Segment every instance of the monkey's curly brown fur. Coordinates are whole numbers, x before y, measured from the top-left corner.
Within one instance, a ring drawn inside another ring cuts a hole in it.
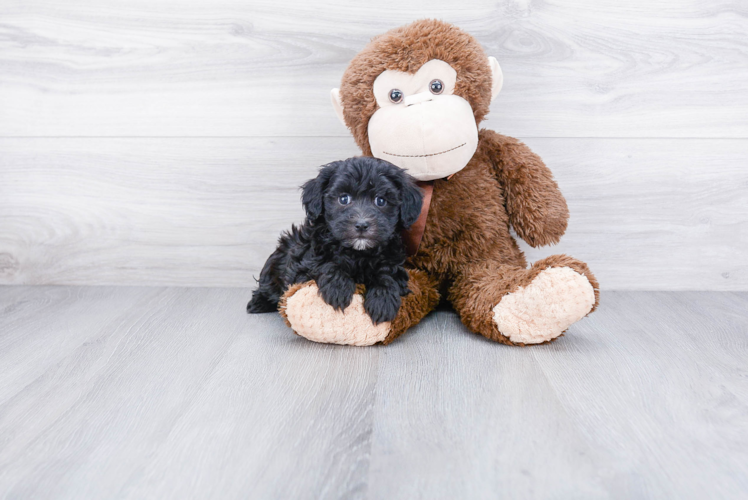
[[[464,324],[472,330],[501,343],[515,344],[499,333],[489,312],[504,295],[530,283],[542,270],[551,267],[570,267],[587,278],[595,291],[595,308],[599,298],[598,282],[585,263],[564,255],[555,255],[537,262],[528,270],[526,259],[508,230],[510,223],[524,240],[534,246],[556,243],[567,228],[568,208],[550,172],[538,157],[519,141],[485,129],[480,132],[478,150],[467,166],[448,180],[436,180],[426,227],[418,253],[409,259],[409,264],[428,273],[440,289],[447,290],[447,298],[459,313]],[[415,294],[403,302],[399,316],[425,316]],[[406,330],[398,327],[401,322],[394,326],[387,340],[391,341]],[[411,309],[419,309],[416,315]]]
[[[518,235],[533,246],[556,243],[566,230],[569,213],[566,203],[550,171],[538,156],[520,141],[485,129],[480,131],[477,151],[466,167],[449,178],[435,181],[426,227],[418,252],[409,259],[410,288],[414,293],[406,297],[384,343],[392,341],[436,307],[441,294],[445,294],[468,328],[488,338],[505,344],[518,345],[500,332],[493,318],[492,309],[508,294],[528,284],[547,268],[567,267],[586,277],[594,291],[594,310],[599,300],[598,283],[586,264],[569,256],[555,255],[537,262],[530,268],[510,232],[511,225]],[[455,26],[437,20],[423,20],[390,31],[376,38],[353,59],[344,75],[340,91],[345,120],[364,155],[372,155],[367,132],[369,120],[378,108],[372,90],[373,82],[383,71],[392,69],[414,73],[428,60],[439,59],[450,64],[457,72],[455,93],[470,102],[477,123],[481,122],[490,109],[492,78],[487,56],[475,39]]]

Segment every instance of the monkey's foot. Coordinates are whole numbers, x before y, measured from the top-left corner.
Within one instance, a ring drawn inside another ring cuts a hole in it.
[[[314,282],[299,283],[289,288],[280,300],[279,310],[289,326],[299,335],[315,342],[362,346],[368,346],[385,340],[390,332],[391,326],[390,322],[386,322],[375,325],[364,309],[364,299],[360,289],[353,297],[350,305],[343,311],[337,310],[326,303],[318,293],[318,288]]]
[[[586,276],[569,267],[549,267],[541,271],[530,283],[504,296],[493,309],[493,319],[500,333],[509,338],[513,343],[536,344],[552,340],[559,336],[572,324],[587,315],[596,304],[595,290]]]

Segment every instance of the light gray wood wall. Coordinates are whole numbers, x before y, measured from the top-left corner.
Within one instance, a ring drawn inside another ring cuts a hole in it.
[[[362,3],[214,0],[5,1],[0,4],[0,284],[128,284],[250,286],[281,230],[302,218],[297,186],[314,174],[318,165],[359,153],[345,128],[339,124],[329,104],[329,89],[337,85],[349,59],[374,35],[417,18],[434,17],[453,22],[473,33],[504,68],[505,84],[484,126],[525,140],[554,171],[571,207],[571,225],[560,246],[528,251],[530,259],[562,251],[588,261],[606,289],[748,289],[748,3],[741,1],[475,1],[464,7],[447,0]]]

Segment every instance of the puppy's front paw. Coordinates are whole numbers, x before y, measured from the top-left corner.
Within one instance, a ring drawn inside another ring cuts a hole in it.
[[[324,301],[335,309],[342,311],[346,309],[350,304],[356,288],[355,281],[348,279],[335,279],[327,280],[319,279],[319,292]]]
[[[396,316],[399,310],[401,303],[401,299],[399,294],[393,292],[386,288],[380,287],[375,287],[367,290],[364,302],[364,308],[375,324],[392,321]]]

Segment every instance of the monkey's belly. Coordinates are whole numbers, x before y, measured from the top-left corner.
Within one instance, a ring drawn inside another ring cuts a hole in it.
[[[444,276],[452,274],[464,264],[488,260],[515,266],[526,267],[524,257],[510,233],[505,214],[491,211],[479,211],[479,217],[474,217],[472,210],[460,217],[429,216],[421,245],[418,252],[411,260],[413,265],[428,272]]]

